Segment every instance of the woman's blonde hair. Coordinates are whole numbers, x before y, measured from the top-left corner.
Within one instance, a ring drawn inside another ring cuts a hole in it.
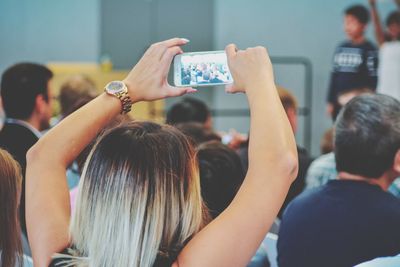
[[[21,194],[22,177],[20,165],[18,163],[7,151],[0,149],[0,266],[22,266],[22,252],[20,224],[19,225],[18,212],[19,201]]]
[[[79,186],[76,211],[72,218],[70,230],[72,242],[78,257],[76,266],[147,266],[172,264],[179,252],[190,238],[202,228],[206,217],[201,197],[198,170],[194,151],[187,139],[182,133],[170,126],[163,126],[148,122],[134,122],[111,130],[102,137],[93,148],[85,165]]]

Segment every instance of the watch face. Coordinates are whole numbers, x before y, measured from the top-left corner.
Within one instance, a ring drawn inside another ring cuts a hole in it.
[[[125,86],[123,82],[119,81],[112,81],[114,82],[110,82],[107,86],[107,88],[106,86],[108,92],[112,93],[116,93],[121,92],[124,88]]]

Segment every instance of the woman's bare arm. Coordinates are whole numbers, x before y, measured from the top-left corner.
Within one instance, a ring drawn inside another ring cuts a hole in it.
[[[235,83],[228,91],[233,92],[244,91],[247,96],[251,113],[251,120],[249,154],[249,169],[244,182],[232,203],[224,212],[207,226],[190,241],[180,254],[177,262],[180,267],[188,266],[192,267],[197,266],[246,266],[249,261],[256,251],[274,220],[285,198],[290,185],[297,174],[297,151],[293,133],[276,90],[271,63],[265,48],[260,47],[248,49],[244,51],[236,51],[235,45],[229,45],[226,50],[230,67]]]
[[[66,118],[39,140],[35,146],[30,149],[27,156],[26,197],[27,228],[35,266],[48,266],[53,254],[62,250],[69,245],[69,228],[70,214],[69,193],[65,176],[67,167],[96,135],[106,125],[121,111],[121,101],[117,98],[104,93]],[[177,96],[194,90],[190,88],[179,88],[171,87],[167,82],[167,74],[174,55],[183,52],[179,46],[187,43],[184,39],[175,38],[152,45],[146,52],[144,56],[128,75],[124,81],[128,88],[129,94],[133,102],[145,100],[154,100],[172,96]]]

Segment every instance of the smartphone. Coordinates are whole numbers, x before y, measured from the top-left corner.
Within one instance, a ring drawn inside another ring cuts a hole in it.
[[[227,57],[225,51],[210,51],[208,52],[201,52],[185,53],[177,55],[174,59],[174,82],[175,86],[189,86],[193,87],[223,85],[233,83],[233,80],[227,64]]]

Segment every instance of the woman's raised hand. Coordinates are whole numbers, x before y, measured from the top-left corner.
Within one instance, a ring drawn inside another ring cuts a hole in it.
[[[226,91],[232,93],[241,92],[250,93],[250,91],[260,89],[259,83],[265,83],[268,85],[274,85],[274,79],[272,65],[266,49],[260,46],[259,47],[249,48],[245,50],[238,50],[234,44],[230,44],[225,48],[227,56],[229,68],[234,80],[234,84],[226,86]]]
[[[174,38],[168,40],[156,43],[150,46],[138,63],[134,67],[123,81],[127,85],[129,94],[133,102],[144,101],[149,101],[177,96],[196,91],[195,89],[188,87],[173,87],[168,83],[167,78],[171,63],[175,55],[182,53],[181,46],[189,42],[187,39],[181,38]]]

